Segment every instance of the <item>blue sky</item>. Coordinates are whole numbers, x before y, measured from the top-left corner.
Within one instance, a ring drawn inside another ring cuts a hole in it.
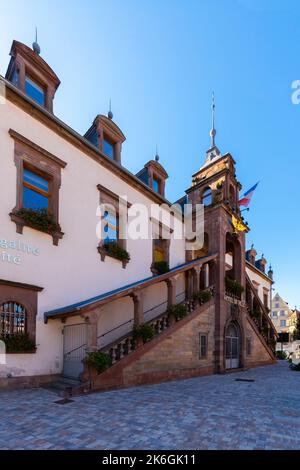
[[[1,0],[0,57],[0,72],[4,76],[9,59],[8,55],[12,40],[17,39],[31,46],[34,36],[34,28],[38,26],[42,56],[60,77],[62,83],[56,96],[55,111],[57,116],[82,134],[87,130],[97,113],[107,113],[110,97],[115,120],[127,137],[123,152],[123,164],[134,173],[141,169],[145,162],[154,156],[157,143],[162,163],[170,175],[167,187],[167,199],[176,200],[190,186],[192,173],[199,169],[209,144],[211,92],[215,90],[216,108],[217,145],[223,153],[230,151],[237,163],[237,174],[245,191],[260,179],[260,184],[253,198],[247,218],[252,229],[248,236],[248,245],[254,242],[259,254],[263,253],[273,265],[276,283],[274,287],[293,307],[296,303],[300,308],[299,279],[299,238],[300,222],[298,204],[299,197],[300,149],[300,105],[292,105],[292,81],[300,79],[300,5],[298,1],[254,0],[120,0],[55,1],[50,2],[14,0],[14,4]]]

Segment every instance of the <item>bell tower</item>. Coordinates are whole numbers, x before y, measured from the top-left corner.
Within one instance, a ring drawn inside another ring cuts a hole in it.
[[[214,326],[215,348],[214,352],[215,358],[215,372],[223,372],[227,369],[232,368],[227,359],[228,353],[225,345],[227,341],[227,330],[231,332],[235,329],[238,339],[236,364],[240,367],[244,365],[245,349],[245,317],[246,313],[244,289],[246,284],[245,273],[245,233],[249,230],[241,215],[238,203],[239,193],[242,187],[236,177],[235,162],[231,154],[227,153],[223,155],[216,145],[215,140],[216,135],[215,122],[215,103],[213,95],[212,108],[212,130],[210,131],[211,145],[207,151],[204,163],[192,177],[192,186],[186,191],[187,197],[187,202],[193,205],[204,204],[204,245],[201,250],[192,250],[187,252],[187,261],[211,254],[217,254],[217,259],[209,274],[210,284],[215,286],[215,317]],[[238,222],[239,231],[234,225],[234,221]]]

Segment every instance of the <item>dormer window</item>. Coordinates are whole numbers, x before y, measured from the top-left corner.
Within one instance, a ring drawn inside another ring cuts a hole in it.
[[[45,90],[33,80],[28,76],[26,76],[25,79],[25,92],[27,96],[28,96],[41,106],[45,106]]]
[[[103,115],[98,115],[95,119],[92,125],[89,130],[85,133],[84,137],[97,147],[100,152],[110,159],[117,163],[121,164],[121,153],[122,145],[125,140],[125,136],[124,135],[119,128],[112,119],[111,113],[109,118]]]
[[[103,153],[108,157],[112,159],[114,159],[114,143],[108,138],[104,135],[103,142]]]
[[[59,79],[53,71],[40,55],[40,49],[36,43],[33,50],[29,48],[25,45],[17,41],[13,41],[12,47],[10,52],[11,58],[6,74],[5,78],[9,81],[23,93],[39,105],[47,109],[49,112],[53,112],[53,102],[56,91],[60,83]]]

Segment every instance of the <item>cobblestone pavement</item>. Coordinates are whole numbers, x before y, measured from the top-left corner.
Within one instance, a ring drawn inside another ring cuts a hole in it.
[[[74,398],[74,402],[64,405],[58,405],[53,402],[59,398],[54,393],[41,389],[6,392],[1,392],[0,449],[265,449],[300,449],[300,373],[289,370],[287,363],[282,361],[273,366],[267,366],[227,375],[216,375],[110,392],[93,394]],[[254,382],[236,381],[236,378],[254,379]]]

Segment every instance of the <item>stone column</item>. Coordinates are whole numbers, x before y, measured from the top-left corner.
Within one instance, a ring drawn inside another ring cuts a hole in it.
[[[193,294],[195,294],[199,292],[200,288],[200,282],[201,266],[197,266],[192,269],[193,288]]]
[[[99,308],[94,310],[89,313],[83,315],[84,318],[87,325],[87,352],[91,352],[99,350],[98,349],[98,322],[103,308]]]
[[[134,304],[134,326],[139,326],[143,324],[144,322],[143,302],[142,294],[141,292],[137,292],[131,294]]]
[[[176,285],[175,278],[170,278],[166,280],[167,287],[168,289],[168,297],[167,304],[168,308],[176,304]]]
[[[204,287],[205,289],[209,287],[209,266],[207,262],[204,266]]]

